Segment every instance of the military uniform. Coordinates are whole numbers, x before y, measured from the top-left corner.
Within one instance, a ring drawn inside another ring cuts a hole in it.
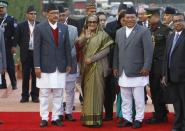
[[[7,71],[9,75],[11,82],[12,88],[14,89],[18,88],[16,86],[15,67],[14,62],[13,55],[11,51],[12,47],[16,47],[16,43],[14,39],[15,28],[17,24],[16,21],[16,19],[12,16],[7,15],[9,14],[5,14],[4,17],[0,17],[0,25],[4,33],[5,45],[6,51],[7,67]],[[2,77],[2,86],[3,88],[7,88],[5,77],[5,74],[3,74]],[[6,8],[7,4],[7,2],[1,1],[0,1],[1,6],[2,7]]]
[[[170,31],[170,28],[163,24],[159,21],[154,27],[150,26],[152,37],[154,49],[152,66],[150,74],[150,86],[151,90],[152,100],[154,107],[155,112],[154,113],[152,118],[150,120],[149,118],[149,123],[154,124],[152,123],[165,122],[167,121],[167,115],[168,111],[166,107],[166,104],[163,98],[164,98],[164,91],[161,86],[161,79],[162,75],[163,61],[166,44],[166,40],[168,35]]]

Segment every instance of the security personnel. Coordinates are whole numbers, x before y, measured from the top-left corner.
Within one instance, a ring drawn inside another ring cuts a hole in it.
[[[16,83],[15,68],[13,56],[15,54],[16,50],[16,42],[14,40],[14,35],[16,24],[17,26],[15,18],[13,16],[9,16],[7,13],[7,10],[8,2],[4,0],[0,0],[0,26],[4,33],[5,45],[6,51],[7,67],[7,71],[9,75],[11,82],[12,88],[13,90],[17,89]],[[2,88],[7,88],[6,80],[5,78],[5,74],[3,74],[2,77]]]
[[[163,24],[167,25],[169,28],[173,29],[174,28],[173,23],[173,17],[176,12],[176,9],[171,7],[166,7],[166,8],[164,12],[163,20]]]
[[[167,115],[168,111],[166,107],[166,104],[163,98],[164,92],[164,91],[161,86],[160,82],[161,80],[162,70],[162,66],[166,44],[166,40],[168,35],[170,31],[170,28],[165,25],[161,23],[160,18],[160,9],[158,8],[149,8],[145,10],[147,10],[147,13],[149,17],[149,26],[151,31],[154,49],[153,59],[152,66],[150,74],[150,86],[151,90],[152,100],[154,107],[155,112],[154,113],[152,117],[147,120],[147,123],[151,124],[158,123],[167,122]]]

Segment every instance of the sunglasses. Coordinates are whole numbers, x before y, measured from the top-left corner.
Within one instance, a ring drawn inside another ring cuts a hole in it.
[[[174,23],[180,22],[184,22],[184,20],[180,19],[178,20],[173,20]]]
[[[88,21],[88,24],[97,24],[97,21]]]
[[[27,14],[33,15],[37,15],[37,13],[29,13]]]

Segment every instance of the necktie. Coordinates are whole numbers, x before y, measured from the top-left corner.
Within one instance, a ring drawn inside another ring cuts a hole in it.
[[[171,60],[171,56],[173,52],[175,46],[180,35],[177,33],[176,33],[174,38],[173,41],[172,47],[170,51],[169,64],[169,68],[170,66]]]
[[[147,27],[146,22],[143,22],[143,26],[146,27]]]

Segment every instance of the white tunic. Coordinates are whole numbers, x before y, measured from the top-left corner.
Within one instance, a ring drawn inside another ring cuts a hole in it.
[[[66,73],[60,73],[57,68],[56,72],[52,73],[41,73],[41,78],[37,78],[37,87],[40,88],[65,88],[66,84],[65,86],[66,82]]]
[[[120,87],[142,87],[146,86],[149,82],[149,76],[135,77],[127,77],[125,74],[124,69],[123,72],[121,76],[120,75],[118,83]]]

